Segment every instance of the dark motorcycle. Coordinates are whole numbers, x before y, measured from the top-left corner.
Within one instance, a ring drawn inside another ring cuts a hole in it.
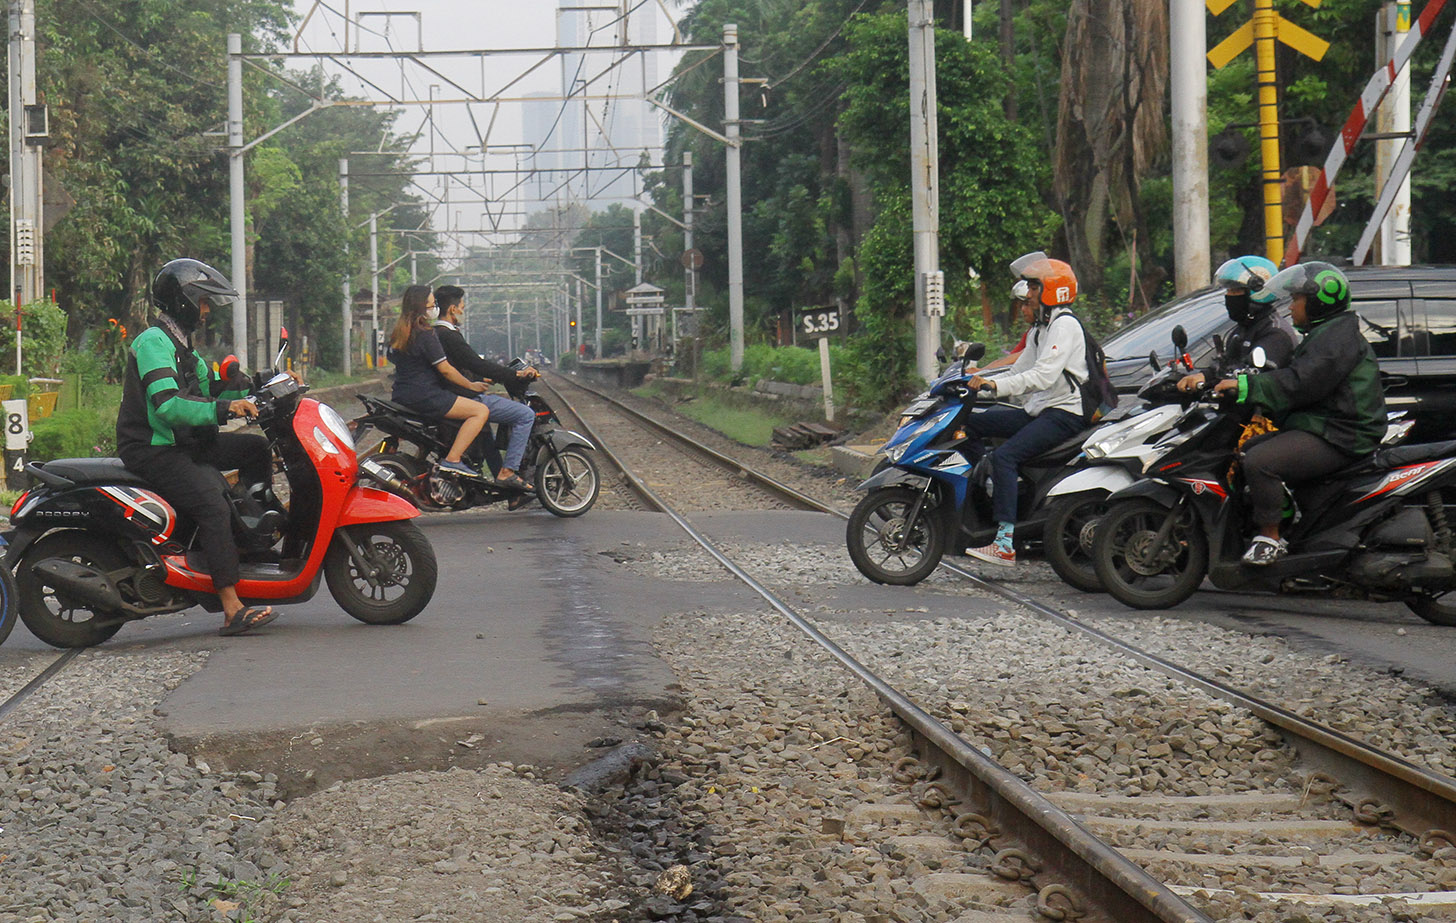
[[[1246,411],[1223,402],[1201,401],[1155,445],[1143,479],[1109,497],[1093,538],[1093,560],[1100,583],[1115,599],[1137,609],[1164,609],[1185,601],[1207,576],[1219,589],[1243,591],[1308,592],[1404,603],[1417,615],[1435,624],[1456,625],[1456,603],[1445,599],[1456,587],[1455,544],[1450,519],[1456,506],[1456,441],[1380,448],[1374,455],[1319,481],[1293,486],[1281,534],[1290,542],[1290,553],[1270,566],[1243,564],[1242,556],[1252,534],[1241,471],[1234,463]]]
[[[453,475],[436,467],[449,450],[460,425],[455,421],[429,417],[387,399],[358,394],[366,413],[353,421],[354,437],[360,442],[371,428],[383,433],[383,440],[367,460],[389,471],[421,510],[454,511],[521,498],[521,493],[478,479]],[[558,517],[577,517],[587,512],[597,501],[601,480],[593,454],[595,447],[584,436],[562,427],[552,407],[522,378],[505,385],[511,397],[531,407],[537,416],[522,463],[521,477],[534,486],[540,504]],[[486,445],[490,428],[462,455],[465,463],[480,469],[493,449],[504,449],[509,428],[501,426],[492,445]],[[525,368],[519,359],[511,367]]]
[[[313,598],[323,577],[336,601],[350,615],[369,624],[399,624],[423,611],[436,589],[437,564],[430,542],[410,520],[419,514],[411,504],[387,491],[388,474],[357,459],[346,421],[329,406],[304,395],[307,389],[281,373],[258,385],[251,397],[259,409],[257,420],[283,470],[291,491],[287,510],[276,504],[267,485],[242,485],[232,492],[234,533],[239,537],[241,564],[237,593],[247,603],[301,602]],[[89,647],[107,641],[125,622],[200,605],[212,612],[222,610],[204,558],[196,544],[195,527],[117,458],[75,458],[28,465],[26,470],[40,485],[21,495],[10,515],[14,529],[4,534],[7,567],[15,572],[21,618],[37,638],[59,648]]]

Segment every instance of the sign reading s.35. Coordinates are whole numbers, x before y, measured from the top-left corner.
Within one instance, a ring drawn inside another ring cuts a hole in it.
[[[799,328],[802,333],[810,337],[823,337],[839,330],[841,326],[841,319],[839,310],[835,306],[826,308],[813,308],[801,309],[799,316]]]

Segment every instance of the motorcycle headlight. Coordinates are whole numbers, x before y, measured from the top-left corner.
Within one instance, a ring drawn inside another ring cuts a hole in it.
[[[909,444],[910,440],[908,439],[889,448],[885,451],[885,457],[889,463],[894,464],[898,462],[903,456]]]
[[[347,423],[334,409],[325,404],[319,404],[319,411],[320,418],[330,432],[337,438],[339,442],[348,447],[352,451],[356,451],[356,447]]]

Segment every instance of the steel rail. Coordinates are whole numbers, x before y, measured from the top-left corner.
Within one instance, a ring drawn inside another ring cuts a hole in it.
[[[1027,596],[1002,583],[978,575],[955,562],[943,559],[939,566],[985,589],[1119,652],[1149,668],[1247,710],[1279,730],[1285,741],[1313,771],[1326,773],[1347,787],[1334,796],[1353,807],[1371,803],[1386,810],[1382,822],[1420,839],[1432,830],[1456,830],[1456,780],[1394,755],[1348,735],[1133,645]],[[656,427],[676,438],[678,434],[659,423]],[[827,512],[847,520],[844,514],[820,505]]]
[[[993,819],[998,826],[990,841],[1003,848],[1014,843],[1038,859],[1040,865],[1027,880],[1045,885],[1057,884],[1070,888],[1087,901],[1085,920],[1112,923],[1212,923],[1211,919],[1082,826],[1072,816],[954,732],[849,654],[804,617],[731,560],[692,524],[673,509],[622,463],[558,389],[561,404],[579,421],[583,431],[644,498],[673,521],[719,563],[871,689],[910,728],[917,748],[963,796],[963,807]]]
[[[27,698],[35,692],[64,668],[83,648],[72,648],[63,652],[43,670],[23,687],[0,704],[0,721],[5,718]]]

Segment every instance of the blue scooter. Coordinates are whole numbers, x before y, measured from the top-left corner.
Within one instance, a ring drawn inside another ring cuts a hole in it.
[[[984,344],[966,344],[946,372],[903,411],[896,433],[881,447],[885,457],[881,467],[859,486],[867,494],[850,516],[846,539],[850,556],[859,571],[874,583],[912,585],[929,576],[944,555],[992,541],[997,526],[991,510],[989,454],[978,462],[967,456],[966,447],[972,440],[962,426],[979,402],[968,382],[985,350]],[[1021,465],[1018,508],[1033,513],[1017,523],[1017,545],[1038,541],[1045,516],[1040,512],[1047,489],[1067,472],[1065,465],[1079,453],[1086,433],[1080,433]]]

